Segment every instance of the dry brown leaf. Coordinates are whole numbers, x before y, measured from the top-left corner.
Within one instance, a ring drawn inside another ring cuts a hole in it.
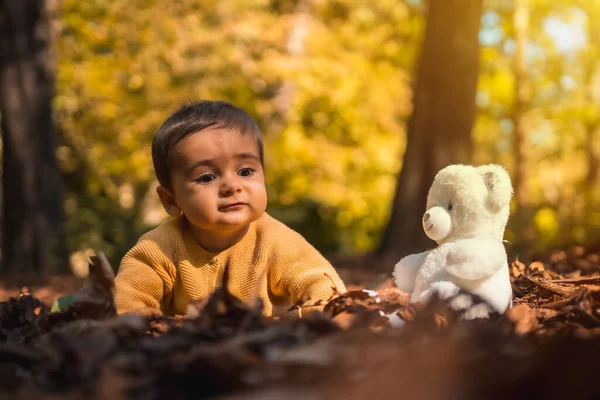
[[[559,295],[566,297],[572,294],[577,288],[565,286],[561,284],[551,283],[545,280],[536,278],[532,276],[528,275],[522,275],[527,279],[532,282],[541,287]]]
[[[445,327],[449,325],[449,321],[448,321],[447,317],[441,314],[436,313],[435,315],[434,313],[434,321],[436,326],[441,327]]]
[[[545,320],[556,316],[558,313],[556,310],[547,308],[539,308],[535,310],[536,315],[538,319]]]
[[[519,261],[518,256],[511,264],[510,270],[510,274],[513,281],[514,280],[520,276],[524,272],[526,268],[525,264]]]
[[[382,301],[388,302],[401,305],[406,305],[410,303],[411,294],[403,292],[397,288],[386,288],[388,289],[377,290],[378,294]]]
[[[357,316],[357,315],[352,313],[346,312],[341,312],[333,318],[333,321],[341,328],[345,330],[349,329],[351,327]]]
[[[506,312],[506,314],[511,321],[515,324],[515,332],[520,335],[526,334],[539,328],[540,325],[536,317],[536,313],[529,308],[526,304],[520,304],[513,307]]]
[[[400,316],[399,317],[406,321],[413,321],[415,318],[417,310],[417,308],[414,304],[410,304],[400,310],[396,313]]]
[[[578,278],[566,279],[556,279],[548,281],[546,282],[549,283],[573,284],[577,285],[590,284],[600,284],[600,276],[596,275],[597,276],[586,276]]]

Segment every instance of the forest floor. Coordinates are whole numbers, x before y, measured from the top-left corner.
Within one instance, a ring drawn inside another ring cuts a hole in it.
[[[25,276],[3,277],[0,278],[0,302],[18,295],[22,287],[26,286],[45,305],[50,306],[54,300],[63,295],[75,292],[84,285],[85,279],[77,277],[71,274],[59,274],[53,275],[29,277]],[[347,285],[349,290],[366,288],[379,289],[390,287],[392,284],[390,277],[392,273],[385,273],[373,272],[366,269],[356,268],[346,268],[337,270],[341,277]]]
[[[72,293],[79,289],[84,284],[84,279],[82,279],[70,274],[62,274],[58,275],[50,275],[42,277],[32,277],[20,276],[2,277],[0,280],[0,301],[5,301],[12,297],[16,296],[20,293],[21,288],[25,286],[31,290],[40,301],[46,305],[50,306],[55,299],[65,294]]]
[[[600,364],[600,245],[547,252],[531,263],[511,262],[510,271],[514,294],[513,307],[503,315],[493,314],[483,319],[465,320],[463,311],[453,309],[437,298],[426,305],[408,303],[409,296],[393,287],[388,275],[356,270],[340,271],[350,291],[328,302],[323,313],[302,314],[301,307],[280,318],[263,318],[259,305],[246,305],[221,288],[206,301],[194,303],[188,316],[175,318],[132,314],[116,316],[111,292],[112,271],[96,259],[91,268],[91,283],[80,289],[82,280],[56,276],[20,292],[18,280],[4,283],[3,297],[15,296],[0,304],[0,396],[23,399],[92,398],[130,399],[179,398],[261,399],[363,399],[368,397],[384,399],[492,399],[521,398],[533,399],[600,398],[596,383]],[[47,307],[57,295],[77,291],[75,305],[61,313],[49,313]],[[474,305],[482,300],[471,296]]]

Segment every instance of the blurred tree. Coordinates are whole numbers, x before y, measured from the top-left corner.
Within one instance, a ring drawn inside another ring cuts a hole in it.
[[[531,160],[530,154],[531,145],[529,141],[529,133],[526,128],[526,118],[530,107],[531,97],[527,51],[528,49],[530,18],[530,0],[514,0],[513,27],[516,47],[513,61],[514,87],[514,95],[512,119],[513,133],[513,154],[514,158],[513,177],[513,185],[517,208],[512,218],[518,222],[516,228],[521,246],[529,247],[534,243],[536,233],[534,224],[530,222],[535,214],[534,202],[529,189],[527,176],[529,172],[528,164]]]
[[[3,159],[3,225],[2,272],[8,274],[34,272],[63,271],[69,267],[62,257],[62,230],[63,214],[59,172],[55,157],[55,141],[51,110],[54,83],[50,53],[50,21],[44,0],[0,0],[0,110],[2,117]]]
[[[427,24],[421,57],[418,64],[414,97],[414,109],[408,123],[407,134],[407,146],[398,182],[390,220],[377,252],[385,260],[396,260],[407,254],[425,250],[432,243],[424,234],[421,221],[425,206],[427,193],[435,174],[443,167],[456,162],[469,163],[471,156],[471,133],[475,116],[475,97],[479,68],[479,43],[478,38],[482,8],[482,0],[430,0],[427,18]]]
[[[527,206],[530,202],[527,186],[526,176],[527,170],[526,164],[527,160],[527,152],[529,145],[524,125],[524,118],[528,110],[531,96],[528,79],[527,53],[527,48],[529,24],[529,0],[514,0],[514,15],[513,19],[515,36],[516,48],[514,59],[515,90],[514,101],[513,121],[514,157],[515,161],[513,182],[515,195],[519,208]]]

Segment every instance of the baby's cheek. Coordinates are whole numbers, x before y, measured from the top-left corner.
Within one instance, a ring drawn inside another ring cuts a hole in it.
[[[262,187],[257,188],[257,189],[254,201],[254,205],[258,212],[263,212],[266,210],[267,202],[267,196],[266,189],[263,184]]]
[[[217,201],[216,197],[205,194],[201,194],[194,197],[194,213],[200,218],[206,219],[210,219],[212,211],[217,209]]]

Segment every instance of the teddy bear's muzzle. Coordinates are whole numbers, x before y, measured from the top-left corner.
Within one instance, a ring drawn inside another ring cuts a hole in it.
[[[450,233],[452,226],[451,216],[445,208],[438,206],[434,206],[425,212],[422,219],[423,228],[427,236],[434,241],[438,242],[447,237]]]

